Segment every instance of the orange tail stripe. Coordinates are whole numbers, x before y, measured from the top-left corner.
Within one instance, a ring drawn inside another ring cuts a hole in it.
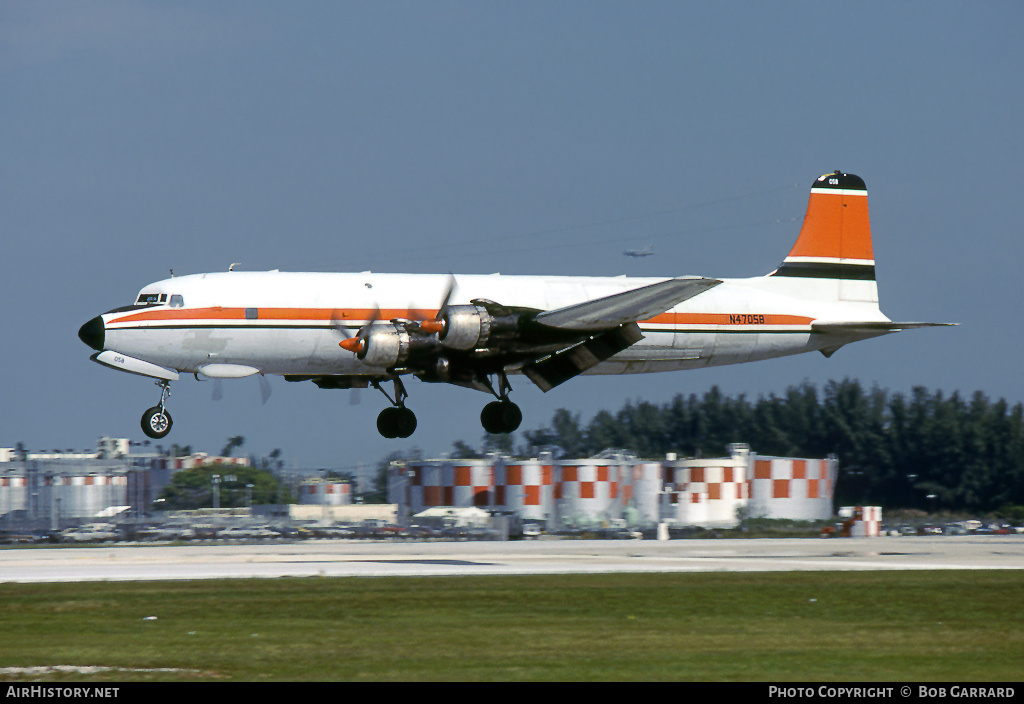
[[[863,260],[874,260],[873,254],[867,196],[862,194],[811,192],[808,207],[801,232],[788,257],[818,257]]]

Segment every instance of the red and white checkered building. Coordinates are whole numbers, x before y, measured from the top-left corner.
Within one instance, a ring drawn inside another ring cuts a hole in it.
[[[838,471],[838,460],[834,458],[820,459],[801,459],[753,456],[751,463],[752,469],[750,503],[747,515],[754,517],[812,520],[827,519],[833,515],[833,494]]]
[[[352,485],[346,482],[315,479],[302,482],[299,493],[299,503],[306,505],[324,505],[333,506],[350,505],[352,501]]]
[[[585,526],[623,520],[637,526],[652,526],[661,522],[708,527],[730,527],[738,524],[740,515],[810,520],[831,518],[837,461],[756,456],[744,445],[731,445],[729,458],[669,460],[662,462],[644,462],[623,454],[586,459],[550,459],[510,460],[499,457],[467,460],[420,460],[391,466],[388,487],[389,501],[403,507],[411,515],[436,506],[477,507],[500,513],[513,513],[523,520],[547,522],[549,526]]]

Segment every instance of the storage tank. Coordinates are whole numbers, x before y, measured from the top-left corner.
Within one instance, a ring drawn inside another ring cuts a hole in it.
[[[399,467],[393,477],[396,481],[396,492],[401,494],[401,487],[404,483],[406,489],[406,502],[411,513],[417,513],[427,508],[445,505],[443,501],[443,465],[436,461],[419,461],[409,463],[403,468]],[[399,499],[395,497],[395,503],[402,503]]]
[[[656,525],[660,520],[660,505],[663,483],[663,468],[661,462],[638,462],[623,468],[624,475],[631,479],[623,485],[624,517],[630,525],[638,527],[648,527]]]
[[[674,517],[677,524],[707,527],[732,527],[738,525],[740,509],[746,506],[748,496],[746,480],[746,457],[734,458],[685,460],[676,462],[672,490],[677,494]]]
[[[823,459],[804,459],[754,456],[749,515],[753,517],[778,518],[801,520],[828,520],[833,514],[833,492],[838,469],[838,460],[834,457]]]
[[[3,515],[26,510],[27,506],[28,485],[27,476],[5,472],[0,478],[0,515]]]
[[[346,482],[316,479],[304,481],[300,491],[300,504],[309,505],[326,505],[331,506],[350,505],[352,501],[351,485]]]
[[[622,517],[622,506],[619,489],[620,485],[620,467],[602,459],[560,461],[557,465],[558,475],[555,490],[556,509],[561,523],[567,525],[582,526],[599,524]]]
[[[510,464],[500,463],[495,468],[495,506],[515,513],[523,520],[547,521],[553,512],[555,465],[534,459]]]
[[[64,518],[79,518],[96,517],[111,506],[121,506],[127,504],[126,487],[127,482],[125,475],[93,474],[81,475],[73,474],[54,478],[54,488],[62,504],[61,513]]]
[[[463,459],[444,464],[442,476],[444,506],[488,508],[494,505],[493,495],[494,485],[494,461],[490,459]]]
[[[395,465],[389,473],[389,500],[408,506],[413,515],[431,507],[446,506],[490,508],[494,506],[495,482],[494,460],[489,459],[466,459],[462,460],[419,460],[403,465]]]

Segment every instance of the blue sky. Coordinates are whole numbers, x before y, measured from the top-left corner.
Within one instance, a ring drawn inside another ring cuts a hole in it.
[[[729,394],[782,394],[789,385],[850,377],[897,391],[925,387],[1023,401],[1020,196],[1024,108],[1024,6],[1016,2],[719,3],[559,1],[529,2],[159,2],[100,0],[87,3],[8,0],[0,8],[0,148],[0,211],[4,248],[0,405],[0,446],[85,449],[103,434],[143,440],[137,419],[160,395],[151,382],[92,364],[76,329],[97,313],[131,302],[143,285],[176,273],[247,269],[666,276],[688,274],[731,277],[764,274],[776,267],[796,238],[813,178],[836,168],[862,176],[868,184],[882,310],[893,319],[961,322],[957,328],[912,331],[847,347],[828,360],[819,355],[667,375],[577,379],[545,395],[521,378],[512,396],[524,409],[523,430],[544,426],[561,406],[584,416],[637,399],[661,402],[717,385]],[[468,389],[409,383],[421,427],[408,441],[384,440],[373,423],[385,400],[370,389],[352,406],[348,394],[272,379],[274,394],[264,407],[254,379],[225,382],[223,400],[211,401],[211,386],[187,378],[173,386],[174,429],[166,441],[216,452],[230,435],[246,436],[244,451],[262,454],[277,448],[300,467],[373,463],[391,450],[418,447],[431,456],[448,450],[456,439],[480,442],[479,412],[488,397]],[[650,244],[657,256],[630,260],[621,251]]]

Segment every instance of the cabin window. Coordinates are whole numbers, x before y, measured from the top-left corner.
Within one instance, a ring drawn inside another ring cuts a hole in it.
[[[258,319],[258,308],[245,308],[245,318],[248,320],[254,320]]]
[[[183,296],[178,294],[171,294],[169,303],[171,307],[184,307]]]

